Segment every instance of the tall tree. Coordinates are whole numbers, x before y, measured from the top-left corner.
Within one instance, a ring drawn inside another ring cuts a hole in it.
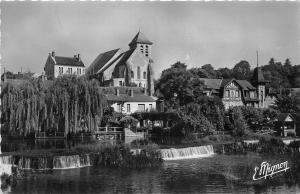
[[[291,96],[284,95],[280,96],[276,99],[274,108],[277,110],[278,110],[283,113],[300,113],[300,103],[299,99],[294,96]]]
[[[159,92],[163,97],[165,101],[169,107],[173,107],[175,105],[183,105],[193,101],[195,95],[202,95],[203,87],[203,82],[198,79],[191,72],[186,70],[186,65],[180,62],[177,62],[169,68],[163,71],[161,76],[157,83],[156,87]]]
[[[217,78],[217,73],[214,69],[211,64],[206,64],[202,66],[201,69],[205,70],[208,76],[208,78]]]
[[[245,80],[250,80],[251,77],[250,66],[249,62],[248,62],[244,60],[241,61],[235,65],[233,69],[232,68],[233,75],[236,79]]]

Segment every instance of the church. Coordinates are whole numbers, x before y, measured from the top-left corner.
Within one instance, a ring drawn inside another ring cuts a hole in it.
[[[144,89],[146,94],[150,96],[154,95],[154,83],[152,65],[153,67],[153,61],[151,57],[152,46],[153,44],[140,30],[132,40],[129,44],[129,49],[125,51],[119,48],[115,49],[105,52],[99,54],[96,58],[86,70],[86,75],[92,78],[97,78],[100,82],[102,86],[107,87],[118,87],[122,86],[129,87],[139,87]]]

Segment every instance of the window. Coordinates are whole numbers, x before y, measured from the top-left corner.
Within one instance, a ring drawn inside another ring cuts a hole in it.
[[[152,104],[149,104],[149,109],[152,110]]]
[[[143,79],[146,79],[147,75],[146,76],[146,72],[143,72]]]
[[[59,73],[60,75],[63,74],[63,67],[59,67]]]
[[[140,45],[141,50],[142,54],[144,52],[144,48],[143,45]]]
[[[234,97],[235,95],[235,91],[231,90],[230,95],[230,97]]]
[[[140,67],[138,65],[137,70],[137,79],[140,79],[141,75],[140,76],[141,71],[140,73]]]
[[[229,90],[226,90],[225,93],[225,97],[229,97]]]
[[[145,111],[145,104],[138,104],[138,111],[143,112]]]
[[[77,68],[77,74],[80,75],[81,75],[81,68]]]
[[[134,73],[135,72],[131,71],[131,78],[134,78]]]
[[[127,112],[130,112],[130,104],[127,104]]]
[[[235,93],[235,97],[238,98],[239,96],[239,91],[236,91]]]
[[[67,73],[68,74],[72,74],[72,68],[68,68]]]
[[[122,81],[119,81],[119,86],[122,86]]]
[[[122,108],[121,104],[117,104],[117,112],[121,112],[122,111],[121,107]]]

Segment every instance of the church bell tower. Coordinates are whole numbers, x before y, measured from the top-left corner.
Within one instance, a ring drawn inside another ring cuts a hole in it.
[[[133,49],[138,48],[144,55],[145,56],[151,58],[152,45],[153,43],[146,38],[144,34],[140,31],[135,35],[135,37],[133,39],[129,44],[130,49]]]

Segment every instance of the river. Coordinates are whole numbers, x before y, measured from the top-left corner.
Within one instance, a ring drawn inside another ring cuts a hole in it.
[[[296,161],[288,156],[264,156],[253,153],[245,155],[232,155],[216,154],[207,158],[203,158],[183,160],[165,161],[161,167],[157,168],[149,168],[140,170],[96,167],[87,167],[75,169],[57,170],[46,173],[27,171],[21,179],[14,185],[10,189],[10,193],[110,193],[294,193],[300,193],[299,165],[296,165]],[[252,178],[255,166],[259,166],[264,161],[274,164],[286,161],[291,168],[285,172],[279,173],[265,180],[253,181]]]

